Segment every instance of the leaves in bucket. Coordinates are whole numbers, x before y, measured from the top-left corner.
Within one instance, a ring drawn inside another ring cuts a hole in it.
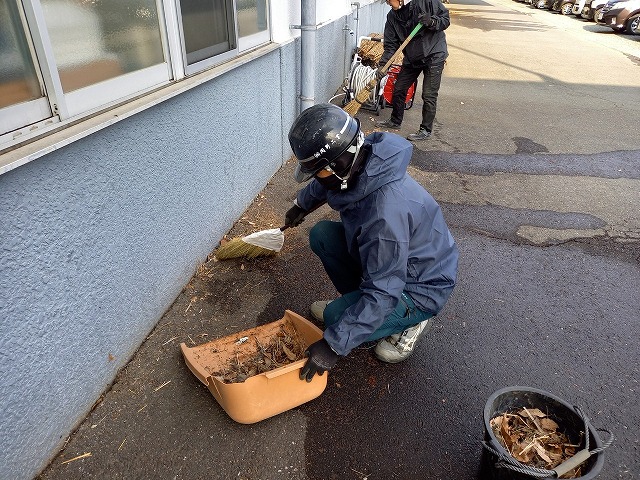
[[[573,456],[579,446],[571,443],[568,437],[561,431],[559,424],[538,408],[523,408],[509,411],[490,419],[490,424],[494,434],[503,447],[518,461],[530,467],[552,470],[560,464]],[[567,479],[579,478],[581,474],[581,467],[579,466],[561,477]]]
[[[307,346],[304,340],[295,329],[282,326],[276,335],[269,339],[268,343],[261,342],[256,336],[246,341],[255,341],[258,350],[247,358],[237,355],[220,371],[214,372],[213,376],[219,377],[225,383],[238,383],[243,382],[248,378],[287,365],[303,358]]]

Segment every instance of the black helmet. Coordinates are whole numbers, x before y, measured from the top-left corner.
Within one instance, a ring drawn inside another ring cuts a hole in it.
[[[304,182],[313,176],[322,169],[328,166],[339,175],[349,171],[354,159],[354,155],[343,155],[351,146],[357,144],[360,130],[359,122],[342,109],[335,105],[326,103],[314,105],[303,111],[293,123],[288,136],[292,150],[298,161],[298,165],[294,175],[297,182]]]

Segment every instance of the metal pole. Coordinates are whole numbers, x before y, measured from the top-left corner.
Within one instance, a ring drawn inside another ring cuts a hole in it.
[[[302,0],[301,5],[301,93],[300,97],[301,103],[301,112],[315,104],[315,66],[316,62],[315,58],[316,42],[316,0]]]

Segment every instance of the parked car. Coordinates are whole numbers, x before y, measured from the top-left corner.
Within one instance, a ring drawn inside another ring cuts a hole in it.
[[[580,16],[581,18],[589,20],[590,7],[592,0],[585,0],[584,4],[581,11],[580,12]]]
[[[640,20],[640,0],[608,0],[598,17],[598,22],[610,27],[615,31],[620,32],[625,32],[632,34],[637,31]]]
[[[592,0],[586,0],[582,10],[581,10],[580,14],[581,18],[589,20],[592,20],[593,14],[593,13],[591,9]]]
[[[631,19],[630,17],[629,23],[630,29],[632,34],[636,35],[640,35],[640,19],[638,15],[634,15]]]
[[[577,0],[573,5],[572,10],[572,14],[578,17],[582,17],[582,12],[585,7],[587,0]]]
[[[607,0],[591,0],[587,13],[585,18],[592,20],[598,23],[597,18],[601,12]]]
[[[555,0],[551,8],[551,10],[560,12],[563,15],[571,15],[575,0]]]
[[[534,0],[533,4],[536,8],[541,9],[551,9],[555,0]]]

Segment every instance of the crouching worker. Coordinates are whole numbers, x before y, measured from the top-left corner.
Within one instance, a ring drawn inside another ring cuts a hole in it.
[[[312,316],[325,324],[323,339],[310,345],[307,352],[308,359],[301,372],[301,379],[311,381],[316,373],[321,375],[335,365],[337,360],[364,342],[378,341],[374,352],[381,361],[395,363],[406,359],[413,351],[420,336],[430,328],[434,317],[444,306],[454,287],[457,273],[458,251],[439,206],[429,193],[406,172],[412,153],[412,144],[394,133],[376,132],[366,137],[360,130],[359,122],[334,104],[319,104],[306,109],[295,121],[289,132],[290,145],[298,161],[294,179],[300,183],[311,180],[298,194],[293,206],[286,212],[285,225],[299,226],[306,214],[325,202],[340,213],[341,222],[320,221],[310,231],[310,247],[320,259],[331,281],[341,296],[331,301],[315,301],[311,307]]]

